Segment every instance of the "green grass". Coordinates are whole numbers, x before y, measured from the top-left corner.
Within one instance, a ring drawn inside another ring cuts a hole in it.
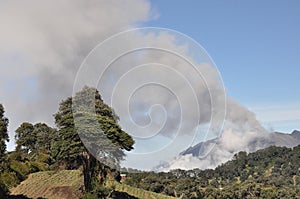
[[[75,193],[78,190],[79,186],[83,184],[83,178],[79,170],[66,170],[58,172],[49,171],[33,173],[24,181],[17,187],[11,189],[11,194],[14,195],[22,194],[32,198],[43,197],[51,199],[52,198],[58,198],[53,195],[53,189],[58,188],[65,188],[67,187],[69,191],[73,189]]]
[[[129,186],[129,185],[118,183],[114,181],[107,181],[107,186],[109,187],[113,187],[116,191],[125,192],[129,194],[138,198],[145,199],[175,199],[177,198],[173,197],[157,193],[148,191],[141,189]]]

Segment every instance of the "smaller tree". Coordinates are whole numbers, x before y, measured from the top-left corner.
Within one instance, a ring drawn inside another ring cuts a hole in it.
[[[41,152],[49,154],[51,153],[51,149],[53,144],[53,142],[55,142],[57,135],[57,130],[54,128],[48,126],[47,124],[43,123],[38,123],[34,125],[34,133],[32,133],[36,135],[36,142],[35,147],[38,152]]]
[[[2,163],[5,157],[6,149],[6,141],[9,141],[9,137],[7,131],[8,124],[8,120],[5,116],[4,118],[4,112],[5,114],[4,108],[2,104],[0,104],[0,163]]]
[[[24,121],[16,131],[15,140],[16,138],[17,147],[17,151],[23,148],[25,149],[28,154],[28,152],[41,153],[39,152],[50,154],[52,144],[57,136],[56,129],[49,127],[47,124],[43,123],[38,123],[34,125],[30,123]]]
[[[27,122],[25,122],[21,124],[16,131],[15,138],[17,146],[16,147],[17,151],[23,148],[25,149],[28,154],[29,151],[33,151],[35,149],[36,139],[37,141],[36,135],[34,131],[34,127],[31,123]]]
[[[8,124],[8,120],[5,116],[4,118],[4,112],[5,114],[4,108],[2,104],[0,104],[0,198],[3,198],[6,194],[8,191],[8,190],[5,185],[2,181],[1,174],[3,170],[3,163],[5,159],[6,155],[6,141],[9,141],[9,137],[7,131]]]

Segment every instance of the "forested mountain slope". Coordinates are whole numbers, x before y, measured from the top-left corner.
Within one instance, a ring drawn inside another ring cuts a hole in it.
[[[293,148],[279,147],[272,146],[249,154],[245,152],[240,152],[235,155],[233,160],[227,162],[219,166],[215,170],[210,169],[204,170],[196,169],[187,171],[181,170],[175,170],[165,173],[144,172],[140,173],[131,173],[125,182],[130,185],[157,192],[169,195],[188,199],[193,198],[251,198],[255,197],[260,198],[300,198],[300,145]]]

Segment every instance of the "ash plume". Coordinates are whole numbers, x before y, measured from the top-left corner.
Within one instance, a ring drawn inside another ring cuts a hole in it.
[[[113,0],[105,1],[89,0],[91,1],[74,0],[52,1],[40,1],[36,0],[22,1],[11,0],[13,1],[1,1],[0,6],[0,21],[1,25],[0,42],[0,63],[2,71],[0,75],[0,101],[5,105],[6,113],[10,120],[9,132],[12,139],[14,131],[22,121],[34,122],[43,121],[53,125],[53,119],[52,115],[57,111],[59,102],[66,97],[72,95],[72,91],[75,75],[80,65],[84,58],[93,47],[111,35],[132,27],[136,24],[150,19],[150,6],[149,2],[142,0],[127,0],[121,3]],[[13,149],[13,138],[9,146],[10,150]]]
[[[0,63],[2,71],[0,77],[0,100],[3,104],[10,121],[10,137],[12,138],[16,128],[24,121],[34,122],[45,122],[53,126],[53,114],[57,111],[59,102],[63,99],[72,95],[74,84],[79,73],[84,73],[84,83],[98,88],[106,103],[112,106],[120,117],[120,125],[137,140],[134,153],[128,154],[128,166],[150,169],[162,160],[169,161],[181,151],[195,143],[196,140],[220,137],[217,147],[209,146],[202,149],[206,152],[202,159],[187,156],[178,158],[176,162],[169,164],[169,168],[182,167],[193,167],[197,165],[201,168],[212,167],[230,157],[234,151],[247,148],[249,142],[253,142],[258,137],[267,137],[267,132],[256,119],[254,114],[225,95],[222,80],[211,59],[204,50],[183,42],[168,30],[156,32],[137,31],[125,39],[116,40],[101,53],[86,62],[93,67],[91,71],[80,71],[80,66],[90,51],[97,45],[115,34],[137,26],[138,24],[152,19],[150,2],[143,0],[126,0],[122,2],[112,0],[102,1],[92,0],[88,1],[80,0],[46,1],[31,0],[25,1],[10,0],[0,2],[0,22],[1,26],[0,49]],[[102,63],[101,59],[108,58],[114,59],[113,51],[138,48],[140,46],[151,46],[152,48],[137,50],[120,57],[108,65]],[[210,125],[211,126],[202,132],[197,129]],[[13,138],[8,149],[13,150]],[[96,86],[93,81],[97,82]]]

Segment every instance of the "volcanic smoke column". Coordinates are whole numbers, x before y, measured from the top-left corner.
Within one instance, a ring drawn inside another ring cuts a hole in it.
[[[74,85],[73,94],[82,89],[85,85],[98,88],[105,102],[112,107],[120,118],[119,122],[123,129],[131,135],[135,141],[135,150],[127,154],[126,160],[123,164],[128,167],[149,169],[162,161],[167,161],[199,140],[205,140],[209,138],[218,137],[222,131],[226,110],[226,98],[222,80],[212,60],[203,48],[192,39],[181,33],[169,29],[153,28],[142,28],[129,30],[112,36],[94,48],[86,58],[79,69]],[[88,144],[87,149],[100,161],[105,161],[99,154],[92,149],[92,145]],[[208,154],[213,147],[205,150]],[[75,120],[75,126],[79,122]],[[85,136],[78,132],[80,136]]]

